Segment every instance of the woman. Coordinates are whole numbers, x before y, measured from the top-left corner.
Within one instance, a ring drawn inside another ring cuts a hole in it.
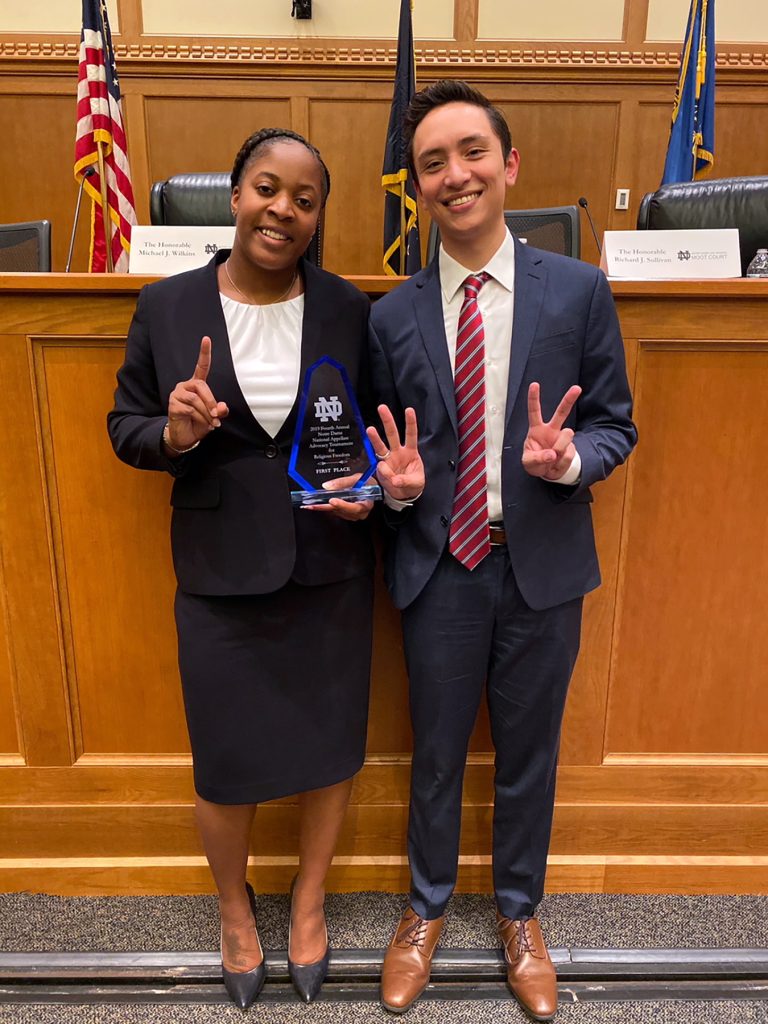
[[[368,301],[354,286],[302,260],[330,188],[329,174],[317,150],[294,132],[268,128],[249,137],[236,157],[231,177],[235,240],[231,251],[219,251],[208,266],[147,286],[139,296],[108,427],[116,455],[137,468],[165,470],[173,476],[172,548],[178,587],[175,606],[181,679],[193,755],[197,822],[219,896],[223,977],[230,996],[244,1009],[256,998],[265,978],[264,958],[256,929],[254,893],[246,882],[249,836],[258,802],[300,793],[299,871],[293,883],[288,956],[293,985],[307,1002],[317,994],[328,969],[328,941],[323,909],[324,885],[349,798],[352,780],[364,758],[371,642],[373,557],[366,523],[372,502],[330,499],[327,503],[293,512],[286,469],[297,415],[299,382],[308,366],[327,353],[345,367],[354,387],[363,392]],[[409,500],[423,487],[413,414],[409,411],[403,446],[387,409],[380,407],[390,451],[374,429],[368,430],[381,463],[378,477],[392,498]]]

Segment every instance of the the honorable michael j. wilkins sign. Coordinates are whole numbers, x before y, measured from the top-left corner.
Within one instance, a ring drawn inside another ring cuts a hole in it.
[[[154,226],[138,225],[133,227],[129,260],[129,272],[133,274],[152,275],[171,275],[200,267],[208,263],[214,254],[221,248],[231,248],[234,237],[234,226]]]
[[[673,279],[736,278],[741,276],[738,228],[722,229],[686,230],[606,231],[604,238],[601,267],[610,278],[639,279]]]

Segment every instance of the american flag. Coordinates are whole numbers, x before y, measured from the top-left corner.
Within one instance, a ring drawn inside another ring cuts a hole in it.
[[[130,246],[131,226],[136,223],[136,216],[122,115],[120,90],[105,0],[83,0],[83,25],[80,44],[77,101],[77,124],[75,150],[75,178],[80,183],[87,168],[94,167],[95,173],[84,180],[84,188],[92,200],[92,217],[89,268],[90,272],[104,272],[107,268],[106,240],[102,207],[102,185],[99,171],[98,143],[102,143],[107,191],[108,218],[113,266],[115,271],[127,271]]]

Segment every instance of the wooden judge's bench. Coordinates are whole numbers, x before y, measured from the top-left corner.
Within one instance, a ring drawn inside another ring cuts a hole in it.
[[[587,601],[581,653],[567,709],[548,882],[549,890],[708,892],[768,892],[768,445],[768,281],[614,283],[626,345],[640,441],[628,464],[595,489],[594,511],[604,583]],[[192,779],[177,670],[172,605],[174,586],[169,550],[169,477],[130,470],[114,457],[104,424],[141,278],[51,274],[0,276],[0,376],[2,403],[0,485],[0,890],[35,889],[66,893],[211,891],[212,885],[192,819]],[[410,737],[398,618],[381,586],[378,599],[368,760],[357,782],[330,884],[337,889],[407,888],[406,831]],[[489,892],[493,754],[485,716],[476,729],[467,769],[459,888]],[[262,890],[287,888],[296,855],[296,802],[289,799],[263,805],[257,815],[252,852],[254,877]],[[391,280],[356,278],[354,282],[373,295],[392,286]]]

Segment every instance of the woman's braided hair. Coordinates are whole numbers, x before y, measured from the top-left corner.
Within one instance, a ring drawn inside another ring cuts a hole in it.
[[[318,149],[301,135],[288,129],[276,128],[263,128],[246,139],[236,156],[231,173],[231,185],[232,189],[239,185],[245,168],[250,161],[262,149],[283,141],[294,141],[302,145],[311,152],[320,165],[322,173],[322,187],[321,204],[324,206],[330,191],[330,175]]]

